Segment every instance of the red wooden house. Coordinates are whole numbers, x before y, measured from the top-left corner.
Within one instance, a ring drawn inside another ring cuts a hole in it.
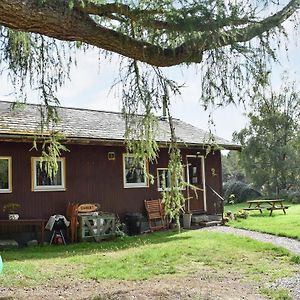
[[[59,107],[58,112],[61,121],[57,127],[64,135],[69,152],[64,152],[59,160],[59,170],[53,181],[49,180],[39,168],[40,152],[31,149],[34,136],[39,128],[40,116],[39,106],[30,104],[20,108],[12,109],[12,103],[0,101],[0,208],[8,202],[16,202],[21,205],[20,214],[21,218],[43,218],[48,219],[51,214],[65,214],[68,203],[100,203],[101,210],[116,213],[122,218],[127,212],[139,212],[144,213],[144,199],[159,198],[163,185],[168,186],[168,142],[170,138],[168,122],[162,118],[159,122],[159,128],[157,138],[160,148],[158,160],[154,163],[144,165],[155,178],[154,184],[149,184],[142,167],[135,169],[134,174],[131,170],[132,159],[126,152],[124,145],[124,137],[125,125],[121,113]],[[222,206],[218,198],[208,186],[222,195],[221,160],[221,152],[217,150],[206,155],[205,139],[208,133],[182,121],[175,119],[174,124],[178,138],[185,170],[186,179],[203,190],[198,193],[198,198],[188,189],[183,192],[190,198],[189,209],[193,212],[211,214],[221,214]],[[239,149],[240,146],[215,136],[216,142],[225,149]],[[6,218],[1,208],[0,219]]]

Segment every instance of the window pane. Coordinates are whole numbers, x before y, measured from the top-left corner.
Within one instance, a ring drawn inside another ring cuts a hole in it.
[[[168,170],[166,169],[160,169],[159,171],[158,169],[159,183],[159,188],[162,189],[170,188],[170,174]]]
[[[58,169],[57,173],[53,178],[49,178],[46,173],[45,170],[40,168],[40,162],[37,162],[36,165],[36,182],[37,186],[58,186],[62,185],[62,178],[61,161],[58,161]]]
[[[145,183],[144,165],[143,163],[137,164],[134,163],[134,158],[132,157],[125,157],[125,179],[126,183]]]
[[[0,189],[9,189],[9,160],[7,159],[0,159]]]

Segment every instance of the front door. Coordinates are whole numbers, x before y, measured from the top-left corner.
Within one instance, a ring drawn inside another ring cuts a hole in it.
[[[187,182],[195,187],[196,191],[191,187],[188,187],[187,196],[188,196],[187,209],[192,212],[199,211],[206,211],[206,205],[205,182],[205,175],[204,156],[187,156]]]

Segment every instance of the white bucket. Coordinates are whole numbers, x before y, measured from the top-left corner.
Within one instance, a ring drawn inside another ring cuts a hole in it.
[[[184,229],[190,229],[191,227],[191,220],[192,214],[188,213],[184,213],[186,214],[183,214],[183,225]]]
[[[3,269],[3,263],[1,255],[0,256],[0,273],[2,273]]]

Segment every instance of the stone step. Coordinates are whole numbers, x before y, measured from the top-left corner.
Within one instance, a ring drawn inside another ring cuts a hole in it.
[[[14,248],[18,248],[19,246],[18,242],[14,240],[6,239],[8,240],[0,240],[0,250],[2,250]]]
[[[223,223],[220,221],[210,221],[206,222],[200,222],[199,225],[204,227],[217,226],[221,225]]]
[[[191,221],[193,222],[191,223],[209,222],[214,221],[222,221],[222,216],[220,215],[209,215],[203,214],[201,215],[192,215]]]

